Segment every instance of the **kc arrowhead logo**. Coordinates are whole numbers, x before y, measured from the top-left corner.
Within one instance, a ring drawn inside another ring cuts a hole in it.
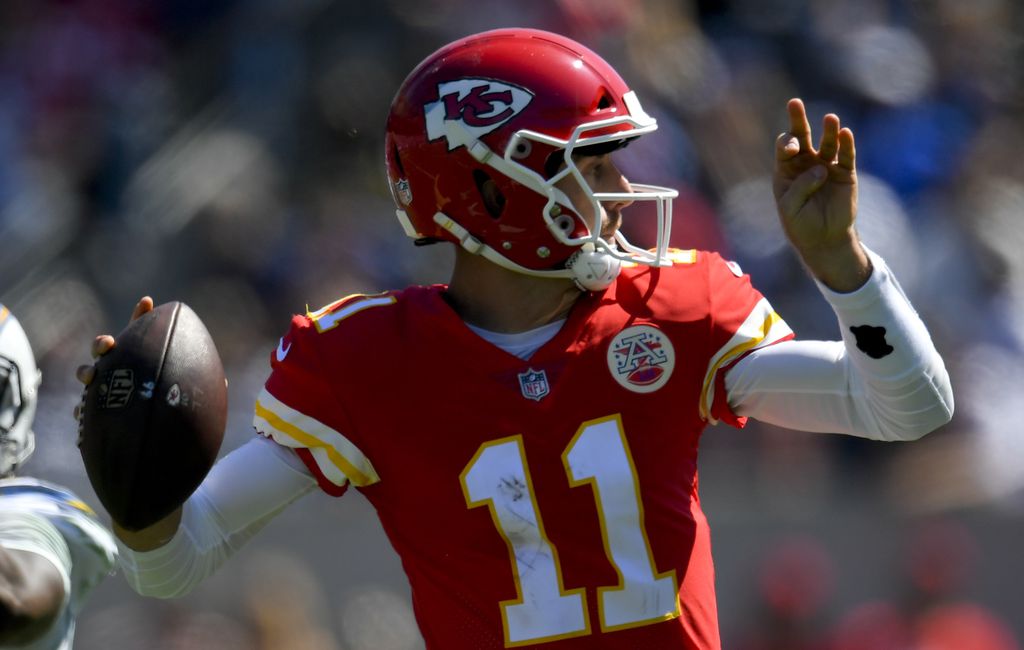
[[[427,104],[424,108],[428,137],[431,141],[443,138],[448,139],[448,150],[467,145],[470,141],[493,131],[526,108],[533,99],[533,94],[524,88],[489,79],[470,78],[438,84],[438,101]]]

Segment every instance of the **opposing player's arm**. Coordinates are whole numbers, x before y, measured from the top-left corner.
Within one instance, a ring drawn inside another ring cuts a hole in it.
[[[58,615],[64,599],[64,590],[60,574],[49,560],[32,552],[0,548],[0,645],[23,645],[37,639],[51,626]]]
[[[57,565],[70,562],[66,543],[53,526],[40,517],[18,513],[7,513],[0,521],[0,646],[8,647],[28,644],[45,634],[59,616],[66,600],[68,586],[67,567],[62,571]]]

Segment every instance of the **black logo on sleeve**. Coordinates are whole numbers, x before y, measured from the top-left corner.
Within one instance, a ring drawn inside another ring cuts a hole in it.
[[[886,332],[885,328],[867,325],[851,326],[850,330],[854,335],[856,340],[857,348],[872,358],[876,359],[880,359],[892,353],[894,349],[886,340],[885,336]]]

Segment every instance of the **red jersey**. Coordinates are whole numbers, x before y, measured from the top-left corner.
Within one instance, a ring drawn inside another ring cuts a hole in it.
[[[712,253],[685,252],[673,268],[627,267],[609,289],[580,297],[561,330],[526,361],[507,353],[473,333],[445,301],[443,286],[419,287],[372,296],[352,296],[294,320],[272,357],[273,371],[255,407],[257,431],[297,450],[326,492],[339,495],[352,483],[372,502],[409,578],[416,617],[428,648],[481,650],[510,647],[679,649],[720,647],[709,531],[698,497],[697,456],[699,437],[709,419],[741,424],[723,399],[722,371],[748,351],[791,337],[791,331],[737,268]]]

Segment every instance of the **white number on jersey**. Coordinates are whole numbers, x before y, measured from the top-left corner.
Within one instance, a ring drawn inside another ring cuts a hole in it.
[[[582,589],[565,590],[556,549],[547,537],[534,494],[521,435],[483,443],[460,475],[468,507],[489,506],[494,524],[508,546],[518,598],[500,603],[507,647],[590,634],[590,621]],[[619,416],[613,416],[583,423],[561,456],[571,486],[591,485],[601,525],[605,554],[619,576],[619,583],[598,588],[599,618],[602,631],[630,628],[678,617],[678,585],[674,570],[658,574],[644,527],[644,516],[636,471]]]

